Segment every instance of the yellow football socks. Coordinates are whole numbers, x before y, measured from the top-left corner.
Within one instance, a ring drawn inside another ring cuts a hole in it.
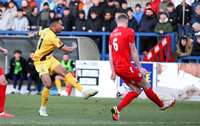
[[[67,82],[73,86],[80,92],[84,89],[83,88],[76,78],[75,78],[70,74],[72,73],[68,73],[65,77],[66,82]]]
[[[42,106],[46,106],[47,101],[48,101],[50,89],[46,88],[45,86],[42,93]]]
[[[55,84],[57,88],[57,90],[61,90],[61,85],[62,85],[60,80],[56,79],[55,82]]]

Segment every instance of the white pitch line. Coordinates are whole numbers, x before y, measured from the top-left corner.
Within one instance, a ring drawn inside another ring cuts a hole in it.
[[[150,124],[200,124],[200,122],[122,122],[124,121],[117,122],[113,122],[109,121],[105,122],[104,120],[104,122],[100,121],[94,121],[92,122],[66,122],[68,123],[56,122],[58,123],[47,122],[43,123],[45,122],[28,123],[16,122],[12,122],[6,123],[0,122],[0,124],[53,124],[51,125],[58,124],[80,124],[84,125],[85,123],[85,125],[92,124],[92,125],[97,124],[105,124],[109,125],[114,124],[120,125],[123,124],[121,125],[126,124],[147,124],[145,125]]]

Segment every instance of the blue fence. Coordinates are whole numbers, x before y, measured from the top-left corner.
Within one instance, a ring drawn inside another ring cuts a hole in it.
[[[95,32],[91,33],[85,32],[72,32],[64,31],[57,35],[60,36],[58,35],[65,36],[98,36],[102,37],[102,51],[100,55],[100,56],[102,60],[108,60],[109,55],[108,55],[106,51],[108,46],[108,42],[106,40],[106,36],[107,38],[110,34],[110,32]],[[163,36],[167,36],[167,34],[165,34],[161,35],[156,33],[147,33],[141,32],[137,32],[135,33],[136,39],[136,45],[138,53],[140,52],[140,37],[143,36],[157,36],[155,37]],[[17,35],[15,34],[21,35],[25,35],[29,32],[36,32],[34,31],[0,31],[0,34],[7,35]],[[172,52],[175,52],[176,48],[175,50],[176,42],[176,34],[174,33],[169,33],[171,37],[172,42],[171,47]],[[140,59],[142,59],[143,55],[141,55],[139,54]]]

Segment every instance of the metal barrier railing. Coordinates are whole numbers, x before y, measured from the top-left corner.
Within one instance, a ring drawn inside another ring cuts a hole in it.
[[[108,60],[108,56],[109,57],[107,52],[106,51],[108,46],[108,42],[106,40],[106,36],[107,38],[110,34],[110,32],[95,32],[91,33],[78,31],[72,32],[74,31],[64,31],[59,34],[56,35],[61,36],[66,36],[64,35],[71,36],[98,36],[102,37],[102,50],[100,54],[101,59],[104,60]],[[163,36],[167,36],[167,34],[159,35],[161,34],[153,33],[137,32],[135,33],[136,39],[136,45],[138,53],[140,52],[140,37],[143,36],[152,36],[156,37]],[[7,35],[25,35],[29,32],[36,32],[34,31],[0,31],[0,34]],[[174,33],[169,33],[172,42],[171,47],[172,52],[175,52],[176,40],[176,34]],[[139,54],[140,59],[144,56]]]

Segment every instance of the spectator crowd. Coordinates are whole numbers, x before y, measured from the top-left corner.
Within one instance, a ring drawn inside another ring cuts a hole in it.
[[[19,8],[14,0],[8,0],[4,3],[0,3],[0,7],[2,11],[3,18],[0,22],[0,30],[12,30],[19,31],[36,30],[40,30],[49,26],[49,23],[52,18],[56,17],[61,19],[64,27],[64,31],[88,31],[90,34],[94,31],[106,31],[110,32],[115,29],[117,25],[115,20],[120,13],[126,13],[129,18],[128,27],[133,29],[136,32],[155,32],[159,34],[171,33],[172,32],[177,32],[178,37],[177,48],[182,49],[178,51],[179,57],[184,56],[180,52],[182,51],[184,54],[188,47],[182,46],[185,48],[180,47],[182,41],[187,39],[186,43],[192,44],[191,49],[191,53],[186,53],[189,55],[200,55],[193,51],[200,51],[200,45],[198,39],[200,28],[200,0],[195,0],[191,5],[184,0],[180,4],[175,7],[175,6],[171,0],[151,0],[146,3],[144,10],[143,11],[140,4],[136,4],[134,8],[129,7],[126,0],[84,0],[84,4],[82,0],[70,0],[68,3],[64,0],[52,0],[51,2],[47,0],[42,1],[39,9],[34,0],[22,0],[21,2],[22,8]],[[141,45],[140,49],[142,54],[146,54],[157,42],[156,37],[141,37]],[[99,38],[97,37],[92,37],[92,38],[99,48],[100,47]]]

